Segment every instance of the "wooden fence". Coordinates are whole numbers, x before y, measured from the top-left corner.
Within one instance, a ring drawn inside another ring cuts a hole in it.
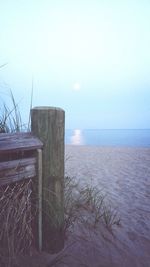
[[[0,186],[4,186],[27,179],[32,179],[33,181],[35,193],[39,196],[37,198],[38,204],[37,231],[34,232],[37,236],[39,250],[58,252],[64,245],[63,231],[64,217],[64,202],[63,198],[64,176],[64,130],[65,114],[63,110],[58,108],[44,107],[38,107],[31,110],[31,133],[0,134]]]

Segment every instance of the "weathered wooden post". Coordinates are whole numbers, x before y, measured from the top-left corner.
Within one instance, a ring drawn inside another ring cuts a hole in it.
[[[63,248],[64,242],[63,232],[64,216],[64,200],[63,196],[64,190],[64,136],[65,114],[64,110],[59,108],[47,107],[36,107],[31,110],[31,129],[33,134],[40,139],[43,143],[43,157],[42,170],[43,174],[42,181],[42,248],[47,251],[56,252]]]

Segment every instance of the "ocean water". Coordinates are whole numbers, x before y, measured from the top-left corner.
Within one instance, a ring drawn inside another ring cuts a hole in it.
[[[66,144],[75,145],[81,145],[102,146],[120,146],[141,147],[150,147],[150,129],[132,129],[134,130],[128,129],[122,130],[118,129],[108,130],[107,129],[101,130],[97,130],[93,129],[93,130],[86,129],[84,130],[76,129],[74,130],[66,130],[65,133],[65,142]]]

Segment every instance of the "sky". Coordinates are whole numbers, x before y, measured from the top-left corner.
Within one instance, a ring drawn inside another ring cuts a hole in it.
[[[55,106],[66,110],[66,129],[139,129],[150,128],[150,6],[150,0],[42,0],[0,0],[0,65],[7,64],[0,69],[0,102],[4,101],[10,106],[10,88],[20,108],[24,122],[28,121],[32,86],[33,88],[33,97],[32,106]]]

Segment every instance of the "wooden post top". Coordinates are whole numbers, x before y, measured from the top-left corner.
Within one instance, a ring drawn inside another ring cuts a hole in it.
[[[39,111],[43,110],[44,111],[48,110],[53,111],[51,110],[58,111],[63,111],[64,113],[64,110],[60,108],[56,107],[45,106],[41,106],[39,107],[35,107],[30,110],[41,110]]]
[[[10,152],[25,151],[29,151],[33,150],[40,149],[43,147],[43,143],[36,137],[31,134],[31,132],[26,132],[28,133],[8,133],[0,134],[0,154],[2,154]]]

